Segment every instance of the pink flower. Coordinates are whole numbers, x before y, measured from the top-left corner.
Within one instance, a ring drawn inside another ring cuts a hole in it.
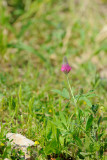
[[[61,71],[65,73],[66,74],[68,74],[70,71],[71,70],[71,66],[69,66],[68,62],[66,57],[64,57],[63,62],[61,69]]]

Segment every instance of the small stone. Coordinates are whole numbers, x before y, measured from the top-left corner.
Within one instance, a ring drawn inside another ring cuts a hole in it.
[[[13,140],[12,143],[13,143],[19,146],[24,147],[33,146],[35,143],[31,140],[20,134],[10,133],[9,132],[6,136],[10,141]]]
[[[20,148],[25,154],[25,158],[26,160],[30,159],[29,153],[27,153],[27,147],[32,146],[35,144],[33,141],[20,134],[13,133],[9,133],[5,136],[11,141],[12,139],[12,142],[11,142],[16,148],[19,147],[20,147]]]

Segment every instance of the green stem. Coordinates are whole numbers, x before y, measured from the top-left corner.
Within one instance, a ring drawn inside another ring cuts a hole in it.
[[[68,76],[67,75],[67,79],[68,85],[70,89],[71,94],[73,98],[73,100],[75,104],[76,107],[76,100],[74,96],[73,91],[70,84]]]

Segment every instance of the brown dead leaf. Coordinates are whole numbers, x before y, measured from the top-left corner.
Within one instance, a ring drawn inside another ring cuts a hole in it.
[[[96,39],[96,41],[100,42],[104,40],[105,39],[107,39],[107,25],[105,25],[101,30]]]
[[[101,68],[100,74],[101,78],[107,78],[107,67],[106,67],[102,69]]]

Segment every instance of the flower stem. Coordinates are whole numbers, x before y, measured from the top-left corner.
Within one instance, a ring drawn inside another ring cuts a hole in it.
[[[68,76],[67,75],[67,80],[70,91],[73,98],[73,100],[75,104],[76,107],[76,100],[74,96],[73,91],[70,84]]]

